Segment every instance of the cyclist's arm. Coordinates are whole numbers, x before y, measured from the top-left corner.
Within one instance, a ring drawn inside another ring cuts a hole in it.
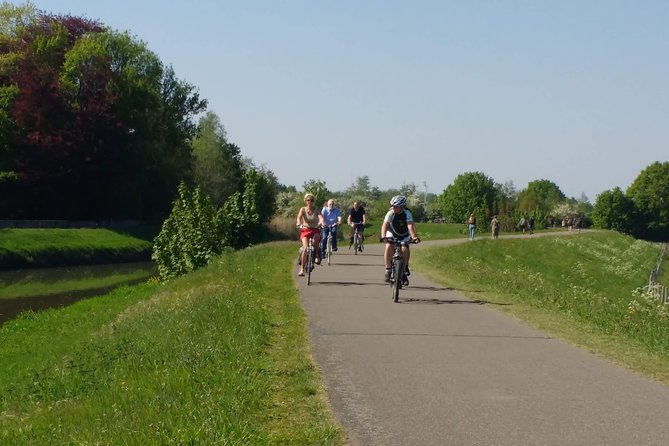
[[[296,221],[296,226],[300,226],[301,225],[304,209],[305,208],[301,207],[298,213]]]
[[[407,222],[407,224],[411,238],[414,239],[418,238],[417,235],[415,224],[413,221],[409,221],[411,222]]]
[[[364,212],[362,215],[362,223],[363,225],[366,224],[366,215]]]
[[[388,221],[386,221],[385,218],[382,224],[380,237],[381,236],[382,238],[386,236],[387,229],[388,225]]]

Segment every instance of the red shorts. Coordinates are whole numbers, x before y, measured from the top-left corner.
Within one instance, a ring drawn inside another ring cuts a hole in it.
[[[305,237],[312,237],[317,234],[320,234],[320,229],[316,228],[302,228],[300,234],[300,240],[301,240]]]

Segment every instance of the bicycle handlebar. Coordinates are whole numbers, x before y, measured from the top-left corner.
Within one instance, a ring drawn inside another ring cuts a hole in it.
[[[302,224],[296,224],[296,228],[303,229],[301,228],[316,229],[323,229],[324,227],[324,226],[319,224],[316,228],[311,228]]]
[[[418,237],[414,238],[410,238],[408,241],[404,242],[400,242],[397,238],[393,237],[381,237],[379,242],[399,243],[415,244],[420,243],[420,238]]]

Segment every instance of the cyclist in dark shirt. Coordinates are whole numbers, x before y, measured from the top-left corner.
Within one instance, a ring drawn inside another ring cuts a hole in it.
[[[349,250],[353,242],[353,236],[356,226],[362,242],[364,240],[364,236],[363,232],[366,221],[365,209],[361,205],[359,201],[355,201],[352,208],[349,210],[349,214],[347,218],[347,222],[349,226],[351,226],[352,230],[349,243]]]
[[[394,238],[404,242],[411,240],[418,243],[420,240],[417,236],[412,214],[406,207],[406,197],[400,195],[392,198],[390,202],[391,208],[387,213],[384,219],[381,230],[381,236]],[[392,266],[393,246],[390,242],[386,242],[384,255],[385,265],[385,282],[390,281],[391,270]],[[404,257],[404,263],[406,266],[406,275],[409,275],[409,265],[410,253],[408,244],[402,246],[402,253]]]

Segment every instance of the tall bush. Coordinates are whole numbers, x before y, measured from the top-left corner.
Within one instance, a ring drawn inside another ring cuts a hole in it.
[[[207,195],[202,193],[198,187],[193,191],[182,182],[178,188],[178,197],[173,206],[172,212],[164,222],[160,232],[154,241],[152,259],[156,262],[160,277],[164,280],[177,277],[195,270],[207,264],[214,255],[221,253],[223,248],[222,225],[219,216]]]

